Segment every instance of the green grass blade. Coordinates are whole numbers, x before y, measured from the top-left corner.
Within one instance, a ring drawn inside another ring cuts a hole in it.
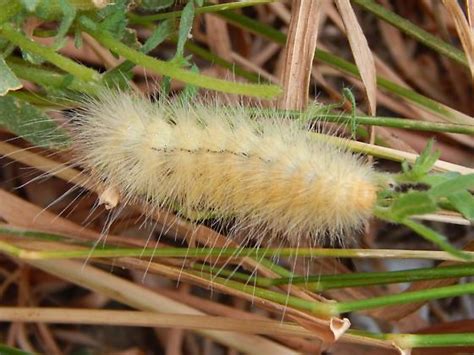
[[[404,33],[430,48],[443,55],[468,68],[469,66],[466,57],[462,51],[431,34],[425,31],[411,22],[371,0],[352,0],[359,6],[372,13],[379,18],[397,28]]]

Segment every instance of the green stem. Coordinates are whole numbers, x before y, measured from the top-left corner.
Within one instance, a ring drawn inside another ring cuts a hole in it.
[[[4,225],[0,225],[0,234],[5,234],[10,235],[27,238],[35,238],[43,240],[52,241],[60,241],[67,238],[63,236],[50,233],[47,233],[39,231],[31,230],[15,227]]]
[[[204,271],[209,274],[222,277],[223,276],[228,279],[232,279],[241,281],[247,283],[253,284],[262,287],[267,287],[271,286],[274,279],[262,277],[258,277],[234,270],[229,270],[228,268],[220,267],[215,267],[204,264],[198,263],[193,263],[192,268],[197,271],[203,272]],[[258,259],[254,259],[258,264],[282,277],[286,279],[290,279],[295,276],[292,272],[281,266],[264,257],[259,257]]]
[[[93,257],[98,258],[108,258],[132,256],[138,257],[142,256],[167,257],[250,257],[258,258],[269,254],[282,257],[292,256],[307,257],[361,258],[388,258],[403,259],[407,258],[437,260],[463,261],[447,252],[433,251],[390,250],[350,249],[336,249],[290,248],[272,249],[274,248],[265,249],[265,252],[251,248],[173,248],[124,248],[102,249],[97,248],[93,250],[38,251],[30,251],[24,250],[21,256],[27,259],[61,259]],[[464,252],[465,255],[474,256],[474,252]]]
[[[5,242],[0,240],[0,251],[1,251],[8,254],[9,255],[22,258],[21,257],[21,253],[24,251],[22,249]]]
[[[434,268],[425,268],[387,272],[353,273],[348,274],[326,275],[319,275],[303,277],[281,278],[276,279],[264,278],[258,278],[257,283],[261,285],[275,286],[289,283],[296,284],[304,284],[306,288],[316,292],[321,292],[329,289],[351,287],[356,287],[372,285],[382,285],[387,284],[428,280],[465,277],[474,275],[474,264],[464,264],[462,265],[456,265]]]
[[[194,85],[205,88],[233,94],[270,98],[281,94],[281,88],[275,85],[253,84],[240,83],[209,77],[187,70],[182,69],[175,64],[159,60],[142,53],[131,48],[117,40],[110,34],[97,28],[88,18],[81,17],[80,20],[81,27],[105,47],[116,53],[141,66],[161,75],[165,75],[177,80]]]
[[[474,333],[459,333],[439,334],[441,333],[433,334],[398,334],[376,333],[354,329],[350,329],[345,333],[349,336],[364,337],[382,340],[389,340],[402,349],[420,348],[439,347],[449,347],[454,346],[459,347],[470,346],[474,346]]]
[[[435,268],[425,268],[387,272],[351,273],[346,274],[328,275],[293,276],[277,278],[257,277],[244,273],[227,269],[217,268],[203,264],[194,264],[193,269],[200,271],[205,271],[210,274],[244,282],[262,287],[267,287],[285,285],[304,285],[306,289],[316,292],[320,292],[336,288],[356,287],[372,285],[382,285],[387,284],[428,280],[465,277],[474,275],[474,264],[453,265]]]
[[[469,333],[438,334],[393,334],[388,337],[397,343],[396,344],[402,349],[419,348],[444,347],[455,347],[474,346],[474,332]]]
[[[384,117],[378,116],[374,117],[364,116],[354,116],[329,114],[321,117],[316,117],[317,120],[340,123],[350,124],[353,122],[362,125],[370,125],[386,127],[391,127],[411,130],[433,132],[440,132],[459,133],[463,134],[474,135],[474,125],[455,124],[439,122],[432,122],[392,117]]]
[[[232,10],[252,6],[274,2],[275,0],[248,0],[246,1],[232,2],[221,4],[198,7],[194,10],[195,15],[206,13],[210,13],[222,11],[227,10]],[[177,18],[182,15],[182,11],[173,11],[169,12],[145,16],[131,13],[128,14],[128,18],[132,24],[140,24],[145,25],[156,21],[168,19]]]
[[[436,299],[452,297],[470,294],[474,294],[474,283],[467,283],[458,285],[408,292],[404,292],[399,294],[376,297],[368,299],[337,303],[335,308],[339,313],[343,313],[370,309],[388,306],[428,301]]]
[[[26,37],[17,30],[9,23],[5,23],[0,26],[0,36],[6,39],[24,50],[41,57],[50,62],[59,68],[71,74],[84,81],[99,81],[101,77],[96,71],[77,63],[72,60],[57,53],[52,49],[31,40]]]
[[[313,248],[229,248],[173,248],[169,247],[163,248],[127,248],[115,247],[101,248],[97,247],[93,250],[88,249],[51,251],[33,251],[21,249],[22,253],[21,257],[28,259],[55,259],[100,257],[104,258],[123,257],[202,257],[251,257],[262,258],[270,256],[277,257],[315,257],[350,258],[383,258],[406,259],[419,259],[453,261],[465,262],[465,260],[454,256],[449,253],[441,251],[407,250],[375,249],[335,249]],[[45,239],[50,234],[26,229],[8,227],[0,224],[0,233],[25,237]],[[290,278],[292,274],[286,274],[280,270],[278,273]],[[474,257],[474,252],[467,251],[463,253]],[[51,235],[53,239],[61,236]],[[8,252],[7,250],[0,248],[0,250]],[[88,248],[89,244],[83,246]]]
[[[259,258],[257,261],[262,265],[266,267],[273,272],[282,277],[291,277],[295,276],[295,274],[284,267],[277,264],[265,258]],[[297,252],[296,250],[295,253]]]
[[[103,87],[97,83],[93,82],[85,82],[75,78],[68,80],[67,75],[62,74],[38,67],[33,66],[15,58],[11,58],[7,60],[8,65],[17,76],[23,79],[31,81],[46,87],[53,87],[61,89],[69,89],[80,92],[86,93],[92,95],[98,93]]]
[[[208,274],[207,276],[214,282],[248,294],[254,296],[270,300],[283,305],[292,307],[310,312],[316,315],[325,317],[336,316],[339,314],[336,310],[337,303],[326,303],[315,301],[310,301],[273,291],[258,287],[252,284],[247,284],[218,277],[213,276]],[[197,273],[198,275],[202,277],[202,273]]]
[[[463,134],[474,135],[474,124],[456,124],[440,122],[431,122],[402,118],[396,117],[351,115],[343,114],[333,114],[324,112],[320,115],[311,116],[307,117],[316,121],[332,122],[350,125],[350,124],[379,126],[413,130],[419,131],[438,132],[460,133]],[[277,112],[286,117],[299,118],[302,116],[302,112],[285,110],[272,110],[268,112]],[[257,114],[263,110],[262,108],[257,109],[249,108],[248,111],[254,114]]]
[[[272,285],[271,278],[257,277],[241,272],[236,271],[225,268],[218,268],[214,267],[204,264],[197,263],[192,265],[192,268],[200,274],[204,272],[212,277],[218,276],[224,278],[224,277],[228,280],[233,280],[242,282],[250,284],[261,287],[268,287]]]
[[[455,47],[450,45],[437,37],[425,31],[411,22],[378,4],[371,0],[352,0],[358,5],[370,12],[381,19],[397,28],[404,33],[437,52],[469,68],[468,62],[464,53]]]
[[[70,102],[65,100],[54,100],[54,103],[51,99],[39,94],[26,91],[11,91],[8,95],[15,97],[23,101],[25,101],[41,109],[46,110],[61,110],[65,107],[70,105]]]

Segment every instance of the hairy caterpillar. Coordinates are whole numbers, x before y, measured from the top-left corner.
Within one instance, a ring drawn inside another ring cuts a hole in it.
[[[304,124],[268,112],[255,119],[242,107],[225,108],[217,104],[185,103],[180,100],[155,103],[131,93],[115,91],[105,91],[96,99],[91,99],[72,121],[72,135],[78,163],[91,172],[95,180],[117,189],[125,202],[145,201],[153,207],[172,206],[184,211],[208,211],[224,220],[231,219],[234,230],[258,237],[257,241],[279,239],[296,246],[303,241],[312,245],[318,244],[324,236],[329,236],[331,242],[361,228],[371,215],[377,192],[375,174],[371,166],[349,152],[326,143],[315,141],[309,134]]]

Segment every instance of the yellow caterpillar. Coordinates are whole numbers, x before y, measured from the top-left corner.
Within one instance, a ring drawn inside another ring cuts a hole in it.
[[[91,99],[72,121],[72,133],[78,163],[90,171],[96,180],[118,189],[123,202],[147,201],[153,207],[178,206],[182,209],[208,211],[224,220],[231,219],[235,230],[258,238],[258,242],[275,238],[286,240],[288,245],[298,245],[303,242],[315,245],[328,235],[331,242],[361,228],[371,216],[376,197],[375,173],[370,165],[344,149],[312,139],[303,123],[290,120],[275,113],[261,112],[255,120],[243,107],[225,108],[218,104],[184,103],[180,100],[155,103],[131,93],[110,90],[102,93],[97,99]]]

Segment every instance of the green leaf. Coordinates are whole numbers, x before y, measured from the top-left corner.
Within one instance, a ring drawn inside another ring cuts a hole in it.
[[[141,45],[137,37],[137,34],[135,29],[131,29],[127,27],[124,31],[122,38],[122,42],[129,46],[131,48],[135,49],[139,49]]]
[[[456,178],[456,177],[462,175],[458,172],[454,172],[450,171],[451,172],[439,173],[431,174],[427,175],[420,180],[420,182],[427,184],[433,187],[433,186],[438,185],[446,181]]]
[[[432,152],[434,140],[430,140],[425,148],[417,159],[416,158],[415,163],[411,168],[406,164],[402,164],[403,171],[408,178],[414,181],[418,181],[420,179],[430,171],[434,164],[438,159],[440,155],[440,151]]]
[[[427,145],[420,155],[415,161],[415,166],[418,170],[424,172],[422,173],[426,173],[430,171],[436,161],[438,160],[441,153],[438,151],[434,152],[432,151],[434,143],[434,142],[432,138],[428,143]]]
[[[99,11],[99,16],[105,19],[100,23],[99,28],[112,34],[116,38],[120,40],[124,36],[126,27],[128,23],[127,14],[127,0],[117,0],[112,4]]]
[[[0,354],[3,355],[32,355],[32,353],[28,352],[15,348],[10,347],[3,344],[0,344]]]
[[[474,196],[467,191],[461,191],[455,193],[448,196],[448,200],[454,208],[458,211],[467,219],[474,222]]]
[[[140,3],[140,8],[145,9],[143,10],[158,11],[170,7],[174,4],[175,0],[142,0]]]
[[[47,115],[27,102],[11,96],[0,97],[0,124],[4,126],[9,130],[29,141],[35,145],[48,148],[64,148],[69,143],[69,139],[65,131],[61,128]]]
[[[349,88],[343,88],[342,93],[345,99],[349,100],[350,101],[352,110],[351,115],[353,119],[352,118],[351,125],[351,134],[354,139],[356,134],[357,128],[357,124],[354,118],[355,118],[356,110],[356,101],[354,96],[352,92]]]
[[[99,28],[96,23],[95,21],[86,16],[80,16],[80,18],[79,18],[82,25],[92,30],[97,31]]]
[[[45,61],[41,56],[31,53],[25,50],[22,50],[22,58],[29,62],[36,65],[40,65],[44,63]]]
[[[460,175],[434,186],[428,191],[432,197],[439,197],[444,196],[448,197],[451,195],[464,190],[468,190],[474,187],[474,174],[470,174],[466,175]]]
[[[399,221],[407,217],[414,215],[418,215],[435,212],[437,210],[437,206],[435,200],[426,192],[413,191],[400,195],[400,197],[395,200],[390,209],[389,213],[395,220]]]
[[[184,47],[190,33],[192,26],[194,17],[194,13],[195,9],[193,1],[190,1],[183,9],[181,18],[179,28],[178,40],[176,53],[175,58],[182,58],[184,51]]]
[[[197,94],[199,90],[200,89],[196,86],[191,84],[186,84],[186,85],[181,93],[179,97],[184,102],[188,102],[194,98]],[[199,73],[199,69],[194,63],[190,70],[195,73]]]
[[[74,30],[74,46],[79,49],[82,47],[83,42],[82,37],[82,32],[80,31],[81,30],[77,28],[75,29]]]
[[[171,78],[168,76],[164,76],[162,79],[160,87],[160,93],[164,96],[162,97],[167,97],[171,91]]]
[[[166,40],[174,30],[173,22],[170,20],[165,20],[156,28],[148,38],[144,44],[141,48],[140,51],[144,53],[148,53]]]
[[[4,59],[0,56],[0,96],[4,96],[11,90],[16,90],[21,88],[22,84],[20,81],[7,65]]]
[[[75,77],[71,74],[66,74],[59,88],[60,89],[64,90],[69,88],[69,87],[74,81]]]
[[[76,8],[71,5],[68,0],[59,0],[59,4],[63,15],[61,18],[60,24],[54,41],[54,48],[58,49],[62,47],[65,43],[65,37],[69,30],[75,18],[76,14]]]
[[[33,15],[45,20],[49,21],[58,20],[60,21],[64,13],[62,7],[60,3],[61,0],[41,0],[37,1],[33,1],[37,3],[34,10],[29,10]],[[29,2],[32,0],[22,0],[23,2],[27,1]]]

